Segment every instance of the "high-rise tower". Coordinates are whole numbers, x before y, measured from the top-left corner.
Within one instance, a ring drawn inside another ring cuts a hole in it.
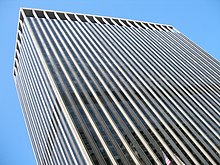
[[[126,164],[163,164],[171,162],[175,164],[220,164],[220,75],[220,63],[191,41],[181,33],[171,26],[124,19],[32,9],[20,9],[13,74],[28,131],[36,158],[38,164]]]

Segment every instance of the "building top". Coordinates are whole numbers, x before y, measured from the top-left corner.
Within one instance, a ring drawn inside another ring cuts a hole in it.
[[[92,15],[76,13],[65,12],[48,10],[37,9],[25,8],[21,8],[20,11],[19,18],[16,41],[15,50],[14,64],[13,75],[15,76],[17,75],[17,71],[19,59],[21,38],[22,32],[22,24],[26,17],[42,18],[49,19],[66,20],[71,21],[86,22],[100,24],[104,24],[116,26],[122,26],[134,28],[138,28],[152,30],[160,31],[173,32],[178,32],[173,26],[169,25],[155,23],[125,19],[111,17],[101,16]]]

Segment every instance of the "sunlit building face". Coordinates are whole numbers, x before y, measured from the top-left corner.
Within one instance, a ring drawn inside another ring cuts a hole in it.
[[[29,9],[20,9],[13,74],[26,124],[37,162],[39,164],[122,164],[188,164],[220,164],[219,115],[220,103],[219,91],[220,77],[220,63],[172,26],[124,19],[70,13]]]

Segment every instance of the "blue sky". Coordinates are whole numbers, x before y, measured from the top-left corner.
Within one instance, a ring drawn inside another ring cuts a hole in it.
[[[46,9],[81,13],[132,19],[158,23],[168,24],[172,25],[200,46],[210,54],[220,61],[220,0],[108,0],[37,0],[0,0],[0,60],[0,109],[1,113],[0,118],[0,165],[29,165],[36,164],[28,136],[14,84],[12,73],[14,52],[16,34],[19,8],[22,7]]]

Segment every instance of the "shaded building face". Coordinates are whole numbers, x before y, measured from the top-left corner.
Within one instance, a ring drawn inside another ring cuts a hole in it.
[[[20,9],[14,67],[14,78],[28,131],[37,162],[41,164],[156,164],[165,164],[167,159],[174,164],[220,164],[219,117],[219,98],[220,67],[219,62],[210,56],[181,33],[171,26],[137,21],[79,14],[27,9]]]

